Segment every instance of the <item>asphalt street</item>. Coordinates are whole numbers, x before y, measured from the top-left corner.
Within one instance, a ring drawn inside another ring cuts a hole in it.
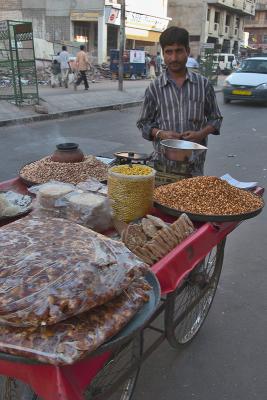
[[[199,334],[189,346],[179,351],[172,349],[166,342],[146,361],[142,368],[134,400],[152,400],[266,400],[266,370],[267,350],[266,341],[267,319],[267,271],[266,264],[267,246],[266,223],[267,212],[265,209],[257,218],[242,223],[228,238],[223,270],[214,302],[206,321]],[[52,153],[56,144],[67,141],[78,142],[84,152],[99,155],[110,155],[119,150],[127,150],[148,152],[152,150],[151,144],[143,140],[135,125],[140,108],[131,108],[123,111],[110,111],[61,120],[42,122],[21,126],[14,126],[0,129],[0,181],[14,177],[22,165]],[[266,106],[239,104],[222,105],[222,94],[218,94],[218,99],[224,119],[220,137],[211,136],[209,142],[205,174],[220,176],[227,172],[238,180],[257,181],[264,187],[267,183],[267,156]]]

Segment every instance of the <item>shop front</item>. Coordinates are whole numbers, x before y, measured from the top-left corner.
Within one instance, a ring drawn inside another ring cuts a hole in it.
[[[125,50],[137,49],[141,49],[146,51],[155,56],[158,50],[159,52],[159,39],[161,32],[167,28],[170,18],[160,16],[155,16],[138,13],[139,12],[130,11],[126,9],[125,35],[126,37]],[[115,6],[105,6],[105,15],[108,32],[107,49],[107,55],[109,55],[111,49],[119,48],[119,43],[120,11],[119,5]],[[111,31],[111,26],[116,27],[112,32],[114,40],[113,39],[112,45],[116,44],[116,33],[117,35],[117,47],[109,47]]]

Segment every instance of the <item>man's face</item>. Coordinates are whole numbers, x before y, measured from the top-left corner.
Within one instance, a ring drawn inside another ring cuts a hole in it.
[[[164,61],[166,65],[171,72],[180,72],[184,70],[186,65],[187,59],[189,55],[190,51],[190,49],[185,47],[184,45],[176,44],[172,44],[174,45],[169,45],[164,47],[163,53]]]

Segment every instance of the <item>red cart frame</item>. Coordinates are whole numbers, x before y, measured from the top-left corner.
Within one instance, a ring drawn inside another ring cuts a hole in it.
[[[208,312],[215,294],[223,262],[224,248],[227,235],[238,226],[241,222],[229,222],[225,223],[206,223],[198,224],[196,231],[157,263],[152,266],[152,271],[156,274],[161,288],[162,302],[151,319],[135,336],[122,346],[112,348],[107,350],[104,345],[89,357],[72,365],[56,366],[35,362],[31,360],[22,362],[20,357],[16,357],[5,354],[0,354],[0,375],[11,377],[7,382],[11,385],[15,378],[27,383],[34,391],[29,398],[33,400],[39,396],[44,400],[58,400],[107,399],[111,393],[118,390],[118,398],[126,400],[131,398],[141,364],[157,347],[166,338],[173,347],[187,343],[192,340],[201,327]],[[25,185],[19,178],[15,179],[0,183],[0,190],[13,190],[23,193],[28,193]],[[148,328],[159,334],[157,338],[148,348],[144,349],[144,334]],[[158,316],[164,312],[164,326],[160,328],[153,325]],[[168,221],[173,220],[155,210],[155,214]],[[124,354],[128,354],[128,361],[123,365],[121,359]],[[261,195],[265,189],[257,188],[255,192]],[[188,326],[183,327],[185,319]]]

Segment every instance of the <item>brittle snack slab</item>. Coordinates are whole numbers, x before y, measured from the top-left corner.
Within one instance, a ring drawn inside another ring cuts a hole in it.
[[[124,325],[129,321],[149,298],[149,291],[151,288],[143,278],[137,278],[132,283],[132,285],[116,298],[105,304],[80,315],[45,328],[22,328],[0,327],[0,350],[15,355],[20,355],[29,358],[56,365],[65,364],[70,364],[83,358],[121,330]]]
[[[143,274],[146,270],[146,265],[136,257],[121,243],[108,238],[79,225],[62,219],[52,218],[44,219],[32,216],[16,221],[2,228],[0,234],[0,323],[5,325],[22,326],[29,326],[50,325],[105,303],[119,294],[128,287],[134,278]]]

